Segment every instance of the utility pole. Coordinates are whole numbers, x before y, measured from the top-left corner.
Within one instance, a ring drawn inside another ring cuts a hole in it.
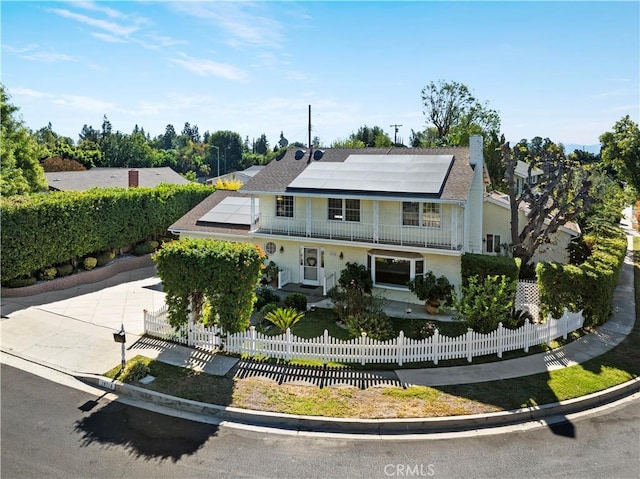
[[[395,128],[394,139],[394,147],[397,143],[397,134],[399,130],[399,127],[404,126],[400,124],[393,124],[389,127]]]

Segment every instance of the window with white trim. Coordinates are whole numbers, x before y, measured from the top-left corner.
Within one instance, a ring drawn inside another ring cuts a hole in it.
[[[360,222],[360,199],[355,199],[328,198],[328,219],[331,220],[339,221]]]
[[[501,249],[500,244],[501,246],[501,239],[500,235],[492,234],[486,234],[486,253],[499,253]]]
[[[407,283],[417,275],[423,275],[425,264],[423,256],[414,258],[379,254],[368,254],[368,267],[370,271],[374,286],[400,288],[407,289]]]
[[[402,210],[403,226],[418,226],[436,228],[441,228],[441,208],[439,203],[407,202],[402,202]]]
[[[276,195],[276,216],[281,217],[287,217],[291,218],[294,216],[293,211],[294,205],[294,201],[293,196]]]

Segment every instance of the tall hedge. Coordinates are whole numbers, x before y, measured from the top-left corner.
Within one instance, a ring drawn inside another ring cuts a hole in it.
[[[468,279],[474,276],[478,276],[482,278],[488,276],[505,276],[514,281],[518,281],[520,260],[509,257],[468,253],[464,253],[461,258],[461,272],[462,282],[464,286],[468,286]]]
[[[16,277],[29,274],[36,270],[95,252],[124,246],[141,241],[152,236],[164,234],[169,226],[212,193],[212,188],[201,185],[163,185],[153,188],[116,188],[94,189],[83,192],[54,192],[36,195],[7,197],[0,200],[0,212],[2,219],[0,239],[2,257],[1,280],[6,281]]]
[[[560,317],[565,306],[574,311],[584,310],[585,325],[598,325],[603,323],[609,318],[614,293],[627,250],[627,240],[625,234],[621,229],[612,226],[599,228],[596,234],[585,235],[585,241],[593,246],[591,255],[581,264],[577,266],[557,263],[539,263],[536,270],[540,292],[540,300],[544,312],[549,312],[555,317]]]
[[[193,311],[196,321],[201,317],[205,299],[219,316],[220,325],[226,332],[233,333],[243,331],[249,327],[250,316],[256,299],[255,289],[261,275],[265,255],[260,247],[252,244],[187,238],[167,243],[153,255],[165,291],[170,323],[175,327],[188,322],[188,312]]]

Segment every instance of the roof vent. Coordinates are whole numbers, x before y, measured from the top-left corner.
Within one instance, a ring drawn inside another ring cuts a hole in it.
[[[295,155],[295,159],[298,160],[302,159],[304,156],[306,152],[305,150],[299,150],[301,149],[297,150],[296,149]]]
[[[324,154],[324,150],[318,150],[315,150],[313,154],[313,159],[316,161],[320,160],[323,156]]]

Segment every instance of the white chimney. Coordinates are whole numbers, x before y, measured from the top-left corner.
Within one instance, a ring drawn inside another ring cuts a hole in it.
[[[473,166],[478,165],[483,166],[483,137],[480,135],[471,135],[469,139],[469,163]]]

